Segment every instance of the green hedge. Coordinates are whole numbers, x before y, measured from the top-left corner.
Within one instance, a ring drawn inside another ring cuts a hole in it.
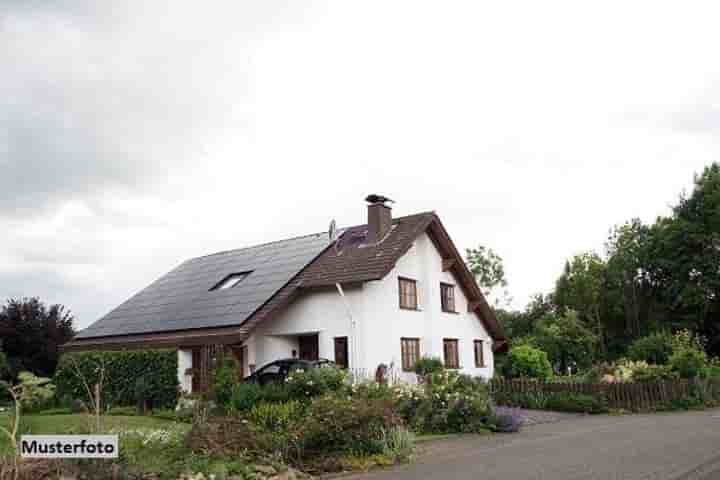
[[[136,385],[139,378],[144,380],[142,391],[155,408],[174,408],[178,395],[177,356],[176,350],[138,350],[136,351],[119,351],[67,353],[61,357],[54,378],[58,398],[66,400],[81,399],[87,402],[87,392],[82,379],[76,374],[76,366],[91,387],[99,380],[99,366],[105,364],[105,379],[103,389],[103,399],[106,406],[129,406],[137,404]]]

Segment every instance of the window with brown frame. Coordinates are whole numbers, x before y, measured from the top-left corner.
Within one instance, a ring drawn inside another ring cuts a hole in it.
[[[416,310],[418,309],[417,286],[416,281],[410,279],[399,277],[399,308]]]
[[[454,285],[443,283],[440,284],[441,296],[441,307],[443,312],[456,313],[455,304]]]
[[[474,340],[474,348],[475,366],[479,368],[485,367],[483,344],[483,340]]]
[[[401,353],[402,367],[403,371],[412,371],[416,363],[420,357],[420,347],[418,338],[401,338]]]
[[[443,339],[443,345],[444,359],[445,367],[451,369],[459,369],[458,339]]]

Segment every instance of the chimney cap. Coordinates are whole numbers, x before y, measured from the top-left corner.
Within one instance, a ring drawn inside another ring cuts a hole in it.
[[[384,204],[388,202],[392,203],[396,203],[394,201],[389,198],[382,195],[374,194],[369,194],[364,200],[372,204]]]

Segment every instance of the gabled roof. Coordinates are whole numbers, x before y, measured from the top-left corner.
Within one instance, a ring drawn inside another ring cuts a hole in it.
[[[367,225],[360,225],[343,230],[335,242],[330,242],[326,233],[311,235],[190,260],[160,279],[81,333],[65,349],[126,348],[148,344],[174,346],[194,345],[212,342],[220,344],[234,344],[242,342],[249,336],[256,325],[274,316],[304,291],[341,284],[358,283],[380,279],[387,275],[420,235],[426,231],[446,262],[447,268],[455,277],[468,298],[470,310],[476,313],[498,346],[504,341],[504,334],[494,314],[439,219],[433,211],[394,219],[391,231],[380,243],[372,245],[366,244]],[[252,276],[227,291],[207,291],[226,275],[253,270]],[[186,295],[175,294],[182,288]]]

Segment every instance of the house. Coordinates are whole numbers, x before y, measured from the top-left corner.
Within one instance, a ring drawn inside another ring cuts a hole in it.
[[[381,363],[410,378],[414,362],[423,355],[442,358],[446,366],[469,374],[490,378],[493,374],[493,353],[506,344],[501,327],[437,214],[430,212],[392,218],[389,200],[379,195],[368,196],[367,224],[298,237],[191,259],[178,266],[80,333],[63,348],[68,351],[151,348],[173,348],[178,350],[180,384],[185,391],[201,390],[207,387],[212,366],[220,351],[233,353],[244,377],[275,359],[293,357],[305,359],[327,358],[355,372],[371,376]]]

